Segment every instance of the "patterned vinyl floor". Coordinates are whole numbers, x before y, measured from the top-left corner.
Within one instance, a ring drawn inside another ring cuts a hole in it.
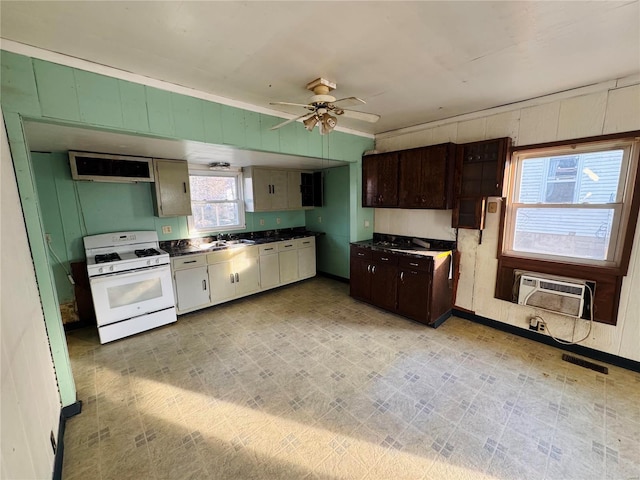
[[[350,299],[347,285],[324,278],[315,279],[180,317],[176,324],[101,346],[93,329],[78,330],[67,335],[70,355],[83,412],[67,421],[63,476],[64,480],[89,479],[372,479],[640,479],[640,374],[610,366],[608,376],[561,361],[560,350],[454,317],[435,330]]]

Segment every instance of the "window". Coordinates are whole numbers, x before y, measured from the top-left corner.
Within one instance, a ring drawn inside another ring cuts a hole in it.
[[[241,172],[229,172],[191,171],[190,180],[192,215],[188,219],[190,233],[215,233],[228,230],[236,230],[245,228],[244,217],[244,207],[241,188]]]
[[[629,160],[636,152],[639,143],[633,139],[604,142],[595,142],[520,151],[514,153],[512,164],[512,180],[507,208],[503,244],[503,254],[536,259],[606,266],[619,266],[630,209],[636,166]]]

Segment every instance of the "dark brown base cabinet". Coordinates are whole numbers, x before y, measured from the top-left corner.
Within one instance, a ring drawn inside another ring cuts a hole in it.
[[[450,254],[440,257],[399,255],[389,252],[360,247],[352,244],[350,262],[351,273],[350,282],[350,295],[355,298],[428,325],[436,327],[451,314],[452,293],[449,282]]]

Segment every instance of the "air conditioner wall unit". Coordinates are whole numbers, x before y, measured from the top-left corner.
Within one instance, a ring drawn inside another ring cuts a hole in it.
[[[530,306],[569,316],[580,318],[584,314],[585,302],[585,296],[587,288],[587,281],[576,279],[516,270],[515,277],[518,289],[517,304]]]

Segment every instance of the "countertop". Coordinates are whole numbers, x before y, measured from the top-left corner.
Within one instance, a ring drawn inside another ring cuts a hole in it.
[[[389,242],[383,242],[372,240],[363,240],[365,241],[352,242],[351,245],[370,249],[376,251],[384,251],[402,255],[424,257],[441,258],[446,257],[452,254],[452,249],[434,248],[428,248],[417,245],[388,245]]]
[[[198,245],[181,245],[179,241],[174,245],[170,245],[176,241],[160,242],[160,248],[168,253],[172,257],[196,254],[204,254],[216,251],[231,249],[276,242],[323,235],[323,233],[317,232],[306,231],[304,232],[297,232],[258,238],[232,240],[225,245],[218,245],[217,242],[203,242]]]

